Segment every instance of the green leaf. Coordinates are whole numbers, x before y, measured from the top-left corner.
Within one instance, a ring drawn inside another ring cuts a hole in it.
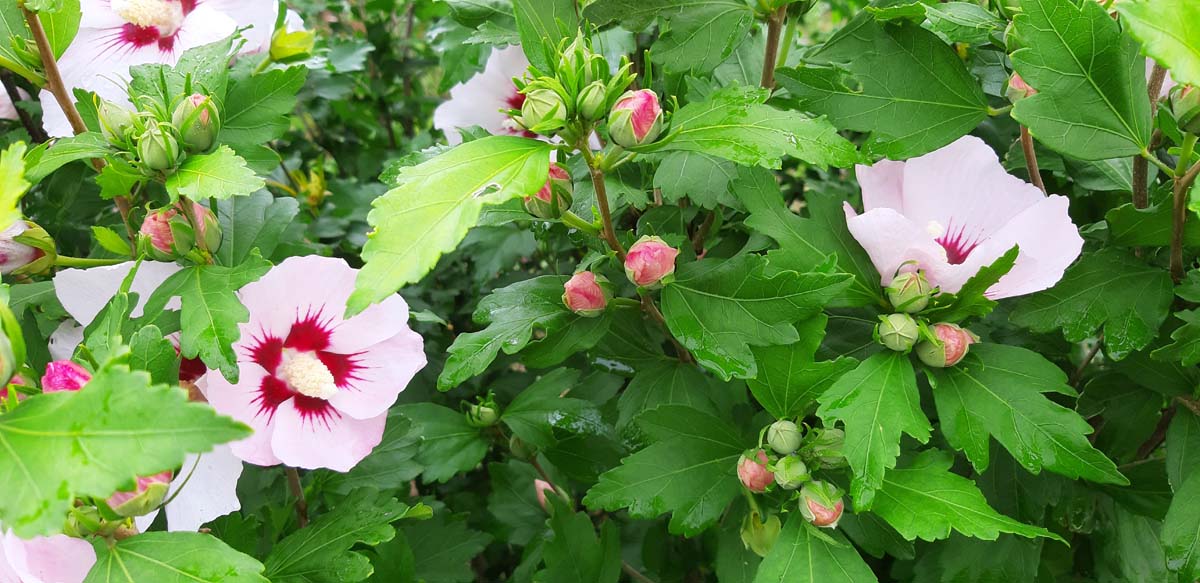
[[[1039,527],[1024,524],[997,512],[989,506],[983,495],[972,481],[951,472],[952,457],[930,449],[921,454],[910,468],[888,470],[871,511],[883,518],[905,538],[931,541],[947,538],[952,530],[971,537],[994,541],[1001,533],[1009,533],[1028,538],[1045,537],[1064,542],[1059,536]]]
[[[445,482],[457,474],[474,468],[488,452],[489,444],[483,437],[479,429],[468,424],[464,414],[432,403],[418,403],[400,406],[398,410],[415,423],[414,433],[422,438],[419,452],[415,460],[424,467],[422,474],[424,481],[435,482]]]
[[[438,511],[431,520],[404,523],[401,527],[414,556],[414,572],[416,581],[426,583],[468,583],[476,580],[470,561],[487,546],[492,537],[486,534],[472,530],[467,526],[465,517],[454,517],[443,511]]]
[[[120,256],[127,256],[131,254],[132,250],[129,242],[121,235],[111,228],[100,226],[92,226],[91,229],[93,236],[98,244],[105,250]]]
[[[896,352],[884,351],[871,356],[859,364],[857,368],[843,375],[818,399],[821,405],[817,413],[829,428],[839,421],[845,426],[844,454],[853,472],[851,491],[857,510],[870,509],[876,491],[883,485],[885,470],[895,467],[900,448],[901,433],[905,433],[923,443],[929,439],[931,427],[921,408],[915,373],[907,356]]]
[[[487,473],[491,487],[487,497],[487,510],[496,520],[496,527],[491,531],[500,539],[511,544],[525,546],[546,530],[547,513],[539,504],[535,488],[535,480],[539,477],[531,464],[510,458],[503,463],[490,463],[487,467]]]
[[[579,28],[579,12],[574,0],[511,0],[522,47],[531,65],[546,73],[552,73],[558,64],[558,46],[561,39],[574,36]]]
[[[716,91],[703,102],[687,104],[672,116],[669,137],[643,149],[647,151],[691,151],[717,156],[743,165],[779,169],[783,156],[790,156],[818,166],[848,167],[860,159],[854,145],[839,135],[834,127],[826,121],[797,112],[780,110],[765,104],[770,92],[762,88],[735,86]]]
[[[130,347],[130,365],[135,370],[143,370],[150,373],[152,382],[156,384],[172,384],[179,381],[179,369],[180,361],[174,345],[166,337],[158,327],[153,325],[148,325],[138,330],[129,341]]]
[[[848,230],[841,196],[813,191],[804,193],[811,218],[801,217],[792,212],[783,201],[775,178],[771,173],[758,169],[740,168],[739,173],[739,188],[737,194],[750,212],[746,225],[774,239],[780,248],[767,253],[769,265],[775,269],[793,270],[801,273],[823,269],[831,256],[836,257],[838,270],[854,275],[852,283],[830,303],[831,307],[884,306],[885,302],[882,295],[879,275],[869,257]]]
[[[707,376],[694,366],[675,361],[665,361],[649,365],[636,373],[620,396],[617,404],[618,414],[617,428],[622,428],[626,426],[642,413],[662,405],[673,404],[684,405],[705,413],[716,415],[717,411],[709,395],[717,393],[721,387],[719,382]]]
[[[1173,80],[1180,84],[1200,85],[1200,4],[1187,0],[1142,0],[1131,2],[1122,2],[1114,5],[1122,17],[1122,22],[1127,23],[1132,34],[1143,43],[1143,50],[1169,69]]]
[[[166,280],[148,299],[145,311],[147,315],[159,314],[171,297],[179,297],[182,303],[180,352],[186,358],[199,358],[211,368],[220,370],[223,376],[231,382],[236,382],[239,374],[238,355],[232,346],[240,336],[239,324],[249,321],[249,313],[235,294],[244,285],[258,280],[271,268],[271,264],[253,252],[245,263],[235,266],[199,265],[183,269]]]
[[[183,197],[199,200],[210,198],[223,199],[248,195],[265,187],[265,182],[246,166],[246,161],[237,155],[226,145],[222,145],[215,151],[209,154],[189,156],[166,181],[165,185],[173,201]]]
[[[37,87],[44,85],[46,81],[36,67],[32,67],[18,51],[16,47],[32,46],[33,40],[19,3],[15,0],[6,0],[0,3],[0,41],[0,66],[8,69],[24,77]],[[55,58],[60,58],[77,33],[81,17],[79,0],[63,0],[56,11],[39,13],[39,17]],[[36,61],[36,50],[32,58]]]
[[[1014,18],[1015,30],[1023,47],[1011,55],[1014,68],[1038,93],[1017,103],[1012,113],[1043,144],[1066,155],[1083,160],[1099,160],[1136,155],[1147,148],[1150,139],[1151,125],[1149,102],[1146,96],[1145,63],[1136,42],[1122,34],[1120,26],[1099,3],[1076,0],[1021,0],[1021,12]]]
[[[221,132],[218,137],[219,142],[230,145],[235,151],[268,143],[281,136],[289,126],[288,116],[295,107],[297,94],[304,85],[308,69],[303,66],[294,66],[284,69],[274,68],[261,73],[231,80],[223,103]]]
[[[68,509],[76,497],[106,498],[137,475],[150,475],[180,466],[186,454],[207,452],[215,445],[246,437],[250,431],[242,424],[219,415],[208,405],[188,402],[186,392],[168,385],[151,385],[150,374],[110,362],[79,392],[57,392],[32,396],[24,400],[16,409],[0,417],[0,482],[5,483],[5,494],[0,499],[0,520],[20,537],[29,537],[60,532]]]
[[[1094,430],[1079,414],[1046,398],[1045,393],[1074,394],[1060,368],[1035,352],[1020,347],[985,343],[975,345],[957,366],[929,371],[942,432],[950,444],[964,452],[977,471],[983,472],[989,465],[989,436],[1000,442],[1028,471],[1038,473],[1044,468],[1072,478],[1082,478],[1101,483],[1128,484],[1113,462],[1093,447],[1086,438]]]
[[[601,418],[600,412],[592,402],[576,398],[561,396],[575,386],[579,376],[579,371],[567,368],[559,368],[544,376],[523,390],[503,412],[500,419],[516,436],[539,449],[551,448],[557,443],[556,430],[591,435],[603,435],[611,433]]]
[[[262,256],[270,258],[278,245],[281,237],[299,211],[299,202],[294,197],[274,198],[267,190],[260,190],[245,197],[239,197],[218,201],[216,214],[222,229],[222,243],[216,254],[217,261],[222,265],[233,266],[248,260],[253,249],[258,249]]]
[[[1168,571],[1164,550],[1160,541],[1160,524],[1157,520],[1131,512],[1122,506],[1102,499],[1098,509],[1098,517],[1108,527],[1096,532],[1092,537],[1096,550],[1094,571],[1097,581],[1114,582],[1160,582],[1167,583],[1175,580]]]
[[[546,275],[519,282],[497,290],[480,301],[474,315],[475,321],[488,326],[481,331],[459,334],[448,350],[449,357],[438,381],[438,388],[444,391],[455,387],[470,378],[483,372],[495,359],[501,350],[508,354],[514,354],[531,345],[535,330],[545,333],[546,337],[532,345],[557,342],[560,334],[566,334],[576,326],[588,327],[589,335],[571,344],[581,350],[589,348],[602,338],[605,329],[591,334],[592,319],[582,317],[568,310],[561,300],[567,276]],[[607,316],[596,319],[607,323]]]
[[[682,345],[691,351],[699,363],[726,380],[732,377],[753,378],[757,375],[757,366],[750,347],[792,344],[800,339],[794,323],[816,313],[850,282],[850,278],[843,274],[781,272],[772,276],[765,275],[766,259],[756,255],[740,255],[730,259],[709,259],[686,264],[678,268],[675,281],[662,291],[662,311],[669,329]]]
[[[24,158],[26,147],[23,142],[17,142],[8,146],[0,155],[0,227],[5,230],[22,217],[19,206],[21,200],[32,185],[25,177],[25,163]]]
[[[958,1],[925,5],[926,22],[922,26],[950,42],[960,42],[979,45],[990,43],[993,35],[1003,32],[1007,22],[978,5],[968,2]]]
[[[738,168],[736,164],[722,158],[701,152],[684,152],[667,153],[656,170],[653,179],[653,186],[661,190],[664,201],[674,203],[686,197],[694,204],[704,208],[712,209],[721,204],[728,205],[736,200],[730,191],[730,186],[738,174]]]
[[[493,136],[465,143],[434,159],[402,170],[397,177],[397,186],[374,201],[367,221],[375,228],[363,250],[365,265],[358,275],[355,291],[348,302],[347,315],[357,314],[371,304],[382,300],[406,284],[416,282],[430,270],[442,254],[453,250],[477,221],[484,205],[495,205],[513,198],[534,193],[544,185],[548,175],[550,145],[536,140],[506,136]]]
[[[1062,280],[1052,288],[1024,298],[1010,316],[1013,323],[1042,333],[1061,328],[1064,338],[1071,342],[1078,342],[1093,336],[1102,326],[1107,354],[1118,361],[1131,352],[1146,347],[1157,335],[1160,327],[1166,318],[1174,295],[1169,274],[1164,270],[1150,266],[1122,250],[1109,248],[1095,253],[1086,254],[1067,270]]]
[[[217,538],[208,534],[185,532],[149,532],[119,541],[112,545],[100,538],[93,543],[96,551],[96,563],[82,583],[270,583],[263,575],[263,563],[233,549]]]
[[[1162,540],[1167,559],[1168,568],[1181,574],[1181,578],[1192,581],[1200,578],[1200,505],[1196,504],[1197,497],[1200,497],[1200,474],[1194,472],[1176,491],[1162,525]]]
[[[107,140],[99,132],[87,132],[80,135],[56,139],[49,147],[38,147],[28,153],[26,160],[26,178],[32,183],[36,184],[59,168],[71,162],[85,159],[102,158],[113,150]]]
[[[806,110],[825,115],[840,129],[872,132],[864,148],[867,154],[903,159],[925,154],[948,144],[972,130],[987,117],[988,104],[979,86],[955,51],[932,33],[911,22],[884,25],[865,12],[860,14],[805,60],[810,66],[776,71],[779,83],[797,97]]]
[[[368,487],[383,490],[399,490],[407,486],[409,481],[420,475],[424,468],[415,459],[418,454],[422,437],[417,432],[417,425],[396,408],[389,412],[385,431],[381,443],[372,450],[370,454],[346,473],[330,472],[323,484],[324,490],[346,494],[356,489]]]
[[[358,544],[373,546],[391,540],[396,534],[391,522],[411,516],[428,516],[428,508],[422,505],[410,506],[388,496],[364,489],[358,490],[313,521],[309,526],[298,530],[279,541],[265,560],[266,575],[272,583],[347,583],[365,580],[374,570],[366,555],[350,550]]]
[[[599,26],[617,20],[633,31],[644,30],[657,16],[668,24],[652,47],[651,53],[668,71],[704,73],[711,71],[729,56],[747,37],[754,20],[754,13],[749,4],[738,0],[708,0],[702,3],[691,0],[596,0],[583,11],[586,18]]]
[[[96,179],[96,183],[101,188],[100,197],[106,200],[111,200],[119,196],[124,196],[133,191],[136,186],[144,183],[147,179],[141,172],[130,163],[122,159],[116,158],[110,158],[107,165],[102,169]]]
[[[1188,478],[1195,474],[1200,474],[1195,468],[1200,468],[1200,418],[1185,407],[1177,411],[1168,428],[1166,436],[1166,460],[1168,479],[1173,489],[1178,490]]]
[[[898,559],[911,560],[915,558],[916,554],[913,542],[905,539],[891,526],[877,515],[869,512],[855,514],[851,513],[844,513],[838,523],[838,529],[866,553],[877,558],[882,558],[889,554]]]
[[[750,443],[725,421],[682,405],[665,405],[641,414],[636,422],[655,443],[622,460],[621,466],[604,473],[584,497],[584,504],[593,509],[615,510],[626,507],[633,518],[648,519],[668,512],[672,514],[669,526],[670,533],[694,537],[716,521],[742,489],[735,474],[737,460]]]
[[[996,541],[986,541],[952,534],[946,541],[929,547],[917,561],[913,583],[940,583],[945,581],[966,582],[997,582],[1036,581],[1044,542],[1039,539],[1030,540],[1011,535],[1001,535]]]
[[[1181,320],[1185,323],[1171,333],[1172,342],[1167,345],[1154,350],[1151,355],[1157,360],[1179,362],[1185,366],[1192,366],[1200,362],[1200,310],[1182,310],[1174,313],[1175,317]]]
[[[757,377],[746,381],[756,400],[776,419],[788,419],[806,416],[821,395],[842,375],[856,367],[858,361],[849,357],[840,357],[832,361],[815,361],[814,355],[825,335],[825,330],[828,319],[823,313],[817,315],[797,325],[800,341],[787,346],[769,347],[757,347],[752,350],[759,367]]]
[[[1012,269],[1019,254],[1019,247],[1015,246],[991,264],[982,268],[967,280],[957,294],[941,293],[933,298],[930,306],[924,314],[932,321],[941,321],[956,322],[972,317],[985,317],[997,306],[997,302],[986,297],[986,291],[995,284]]]
[[[547,568],[535,575],[534,580],[539,583],[616,583],[620,577],[622,562],[619,529],[613,521],[604,521],[598,538],[590,517],[584,512],[571,512],[572,508],[563,501],[548,496],[547,502],[554,504],[554,511],[549,523],[555,536],[544,544],[542,554]]]
[[[774,546],[759,567],[754,583],[866,583],[878,581],[871,569],[840,533],[831,530],[828,534],[820,532],[797,513],[792,513]]]

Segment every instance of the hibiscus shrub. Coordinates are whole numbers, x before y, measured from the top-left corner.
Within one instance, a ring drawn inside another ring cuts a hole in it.
[[[1200,53],[1200,5],[1193,0],[705,0],[0,0],[0,124],[0,329],[0,582],[617,583],[1200,581],[1200,263]]]

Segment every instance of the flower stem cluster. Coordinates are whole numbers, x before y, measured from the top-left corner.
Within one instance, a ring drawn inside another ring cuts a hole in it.
[[[172,173],[188,155],[206,153],[214,147],[220,128],[220,113],[213,98],[201,93],[193,93],[175,98],[173,106],[168,107],[150,100],[143,100],[141,108],[136,111],[104,99],[97,98],[96,106],[102,134],[113,145],[123,151],[125,158],[147,176],[162,178]]]
[[[922,271],[899,273],[885,289],[885,293],[896,313],[881,315],[874,331],[875,340],[891,350],[906,353],[915,350],[918,359],[928,366],[938,368],[954,366],[966,356],[970,345],[979,341],[979,337],[968,330],[949,322],[930,323],[919,314],[927,309],[938,290],[931,287]]]

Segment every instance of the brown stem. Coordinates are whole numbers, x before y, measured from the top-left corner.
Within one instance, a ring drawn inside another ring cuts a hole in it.
[[[33,120],[29,113],[17,105],[22,99],[17,87],[14,76],[10,71],[4,70],[0,70],[0,79],[15,109],[22,124],[30,136],[31,140],[38,143],[44,142],[48,139],[43,128]]]
[[[1163,410],[1161,417],[1152,434],[1138,449],[1134,460],[1142,460],[1148,458],[1164,441],[1169,426],[1178,409],[1172,405]]]
[[[1037,187],[1046,195],[1047,191],[1041,176],[1039,166],[1036,155],[1033,139],[1027,127],[1021,125],[1020,132],[1020,139],[1025,159],[1028,172],[1032,183]]]
[[[1097,339],[1096,343],[1088,352],[1071,376],[1069,382],[1070,385],[1077,388],[1079,383],[1082,379],[1083,374],[1100,350],[1104,342],[1104,337],[1102,333]]]
[[[1200,401],[1197,401],[1194,397],[1180,396],[1176,396],[1175,401],[1189,409],[1192,414],[1200,417]]]
[[[694,234],[692,240],[694,250],[697,256],[703,255],[704,249],[704,243],[715,221],[717,213],[719,209],[709,212],[703,222]]]
[[[1148,207],[1149,193],[1148,184],[1149,174],[1148,160],[1140,156],[1135,156],[1133,162],[1133,196],[1132,201],[1135,207],[1140,209]],[[1161,88],[1164,82],[1166,70],[1156,62],[1149,78],[1147,88],[1151,111],[1151,119],[1153,119],[1157,109]]]
[[[1183,244],[1184,232],[1187,215],[1187,193],[1200,171],[1200,163],[1196,163],[1182,176],[1176,178],[1173,193],[1173,204],[1172,213],[1173,223],[1170,253],[1170,268],[1172,277],[1176,284],[1182,281],[1184,275],[1183,254]]]
[[[642,305],[643,309],[659,326],[664,332],[669,339],[677,353],[679,360],[685,363],[694,363],[695,360],[693,356],[672,334],[666,324],[665,318],[653,301],[648,295],[642,295]]]
[[[602,236],[609,246],[617,255],[619,260],[624,261],[626,254],[626,250],[617,238],[613,225],[603,172],[596,164],[595,158],[591,152],[588,144],[584,141],[579,148],[588,166],[603,224]]]
[[[633,567],[628,562],[622,561],[622,569],[630,578],[639,583],[654,583],[654,581],[643,574]]]
[[[777,63],[781,33],[786,16],[786,7],[781,7],[768,17],[768,27],[766,47],[764,57],[764,61],[760,84],[764,89],[773,89],[775,85],[775,70]]]
[[[285,471],[290,492],[295,499],[295,507],[299,528],[303,528],[307,526],[309,521],[308,514],[308,506],[306,501],[297,468],[287,467]]]

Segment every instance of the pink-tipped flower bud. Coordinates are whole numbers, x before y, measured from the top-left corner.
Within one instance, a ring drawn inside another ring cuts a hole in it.
[[[155,475],[137,478],[135,490],[118,492],[108,498],[107,503],[119,516],[128,517],[142,516],[151,512],[160,506],[168,491],[173,474],[170,470]]]
[[[937,342],[926,340],[918,344],[916,348],[916,353],[919,359],[928,366],[939,368],[953,366],[959,362],[968,352],[970,345],[979,340],[973,333],[954,324],[948,323],[937,323],[930,327],[937,338]]]
[[[844,507],[841,491],[832,484],[820,481],[811,481],[800,490],[800,510],[805,519],[815,526],[827,528],[835,528],[843,513]]]
[[[1027,84],[1019,74],[1014,73],[1008,83],[1005,94],[1010,101],[1014,103],[1031,96],[1037,93],[1036,89]]]
[[[154,259],[162,261],[172,261],[187,254],[196,246],[197,238],[203,238],[207,249],[211,252],[215,251],[220,244],[221,232],[217,218],[207,207],[199,203],[193,202],[193,212],[199,226],[198,232],[192,226],[188,219],[181,211],[183,202],[148,213],[139,231],[139,239],[143,247]]]
[[[624,93],[616,102],[611,109],[608,120],[610,136],[614,142],[624,147],[634,147],[654,142],[662,131],[663,113],[656,93],[648,88]]]
[[[70,360],[58,360],[47,364],[46,371],[41,380],[43,393],[79,390],[91,380],[92,376],[84,367]]]
[[[11,377],[6,385],[0,389],[0,405],[9,398],[9,387],[15,386],[28,386],[28,383],[18,374]],[[22,393],[14,389],[15,396],[18,401],[22,400],[24,396]]]
[[[180,134],[185,149],[191,153],[199,153],[208,151],[213,145],[220,126],[219,112],[214,101],[208,96],[196,93],[187,97],[178,105],[173,113],[172,122]]]
[[[769,485],[774,482],[774,474],[768,469],[769,459],[764,450],[757,450],[751,454],[744,454],[740,459],[737,466],[737,474],[742,484],[752,492],[759,493],[764,492]]]
[[[610,298],[610,294],[603,284],[608,283],[605,278],[589,271],[575,273],[564,285],[564,293],[561,299],[568,309],[581,316],[588,317],[595,317],[603,313]]]
[[[917,313],[924,309],[928,304],[932,295],[933,291],[927,279],[922,271],[899,273],[887,287],[885,291],[890,302],[897,311],[908,313]]]
[[[525,208],[531,214],[540,218],[556,218],[569,208],[572,202],[573,188],[573,183],[568,172],[556,163],[551,163],[549,167],[548,180],[535,195],[524,199]]]
[[[915,345],[920,335],[920,328],[916,321],[908,314],[899,313],[880,316],[880,322],[875,329],[876,340],[891,350],[902,352],[907,352]]]
[[[0,234],[0,273],[7,274],[27,265],[44,255],[43,251],[32,246],[13,240],[30,229],[29,225],[24,221],[18,220]]]
[[[629,280],[639,287],[650,288],[656,288],[671,282],[675,269],[675,261],[680,251],[666,244],[661,238],[654,236],[642,236],[628,251],[624,264],[626,274]]]
[[[554,494],[554,488],[552,484],[540,479],[534,479],[534,486],[537,499],[540,506],[544,511],[549,512],[551,507],[548,505],[547,498],[547,493]]]

